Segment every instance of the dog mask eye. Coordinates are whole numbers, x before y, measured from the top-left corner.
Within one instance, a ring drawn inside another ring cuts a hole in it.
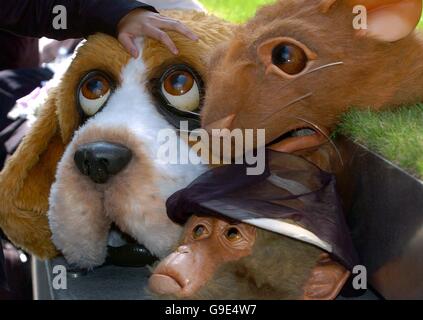
[[[278,45],[273,49],[272,54],[272,60],[273,64],[286,73],[290,75],[294,75],[298,74],[304,70],[307,66],[308,58],[304,50],[297,46],[293,44],[287,43],[283,43]]]
[[[171,70],[162,77],[161,90],[164,97],[168,102],[172,106],[182,111],[194,111],[198,109],[200,105],[200,90],[199,85],[195,76],[187,70]]]
[[[80,84],[79,89],[78,98],[80,107],[86,116],[92,116],[96,114],[106,103],[112,91],[113,84],[109,77],[101,72],[97,71],[93,71],[86,75],[82,80]]]

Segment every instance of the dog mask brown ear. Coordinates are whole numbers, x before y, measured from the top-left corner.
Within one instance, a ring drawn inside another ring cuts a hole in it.
[[[41,258],[49,258],[56,255],[56,250],[51,241],[51,233],[49,228],[47,216],[49,195],[51,186],[54,181],[57,164],[63,154],[65,146],[62,140],[57,118],[56,91],[51,91],[48,100],[43,107],[36,122],[15,153],[9,160],[0,175],[0,226],[8,237],[17,245]]]
[[[303,300],[332,300],[336,298],[350,276],[350,272],[341,265],[330,258],[328,254],[322,254],[317,264],[311,273],[311,274],[304,287],[304,293]]]
[[[345,2],[351,7],[351,11],[354,6],[365,6],[367,13],[367,29],[362,29],[357,32],[357,35],[362,36],[368,36],[382,41],[393,42],[400,40],[404,38],[413,32],[420,20],[422,12],[422,0],[346,0]],[[321,6],[322,12],[328,12],[334,4],[341,1],[335,0],[323,0]]]

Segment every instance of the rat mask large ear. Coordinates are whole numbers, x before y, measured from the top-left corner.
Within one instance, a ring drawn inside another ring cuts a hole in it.
[[[393,42],[403,39],[411,33],[416,27],[420,19],[422,11],[422,0],[346,0],[345,2],[352,7],[351,10],[356,6],[362,6],[366,9],[367,23],[367,28],[358,30],[357,35],[362,36],[368,36],[382,41]],[[328,12],[334,4],[343,1],[335,0],[322,0],[322,12]]]
[[[50,239],[51,235],[46,214],[48,207],[48,198],[51,186],[54,180],[57,164],[63,153],[65,147],[61,137],[57,116],[56,91],[51,91],[47,102],[43,107],[37,120],[30,132],[24,139],[14,155],[10,158],[0,176],[0,227],[10,239],[17,245],[41,258],[50,258],[56,254],[56,250]]]
[[[334,261],[326,254],[322,254],[304,287],[304,291],[303,300],[333,300],[336,298],[350,276],[350,272],[340,264]]]

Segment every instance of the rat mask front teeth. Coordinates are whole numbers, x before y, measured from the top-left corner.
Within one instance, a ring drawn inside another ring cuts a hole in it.
[[[311,129],[307,128],[303,129],[297,130],[292,133],[292,137],[296,137],[307,136],[315,134],[315,131]]]

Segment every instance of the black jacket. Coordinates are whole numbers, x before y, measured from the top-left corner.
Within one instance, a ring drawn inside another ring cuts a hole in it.
[[[5,270],[4,264],[5,264],[4,260],[4,256],[3,249],[1,242],[1,237],[0,239],[0,291],[3,290],[5,290],[7,288],[7,284]]]
[[[45,37],[60,40],[85,37],[96,32],[101,32],[112,35],[116,35],[116,29],[119,22],[124,16],[134,9],[141,8],[156,12],[153,7],[134,0],[13,0],[0,0],[0,70],[8,69],[37,67],[39,62],[38,51],[38,42],[35,38]],[[53,13],[53,8],[58,5],[66,7],[67,17],[67,30],[55,30],[53,26],[53,19],[58,15]]]

